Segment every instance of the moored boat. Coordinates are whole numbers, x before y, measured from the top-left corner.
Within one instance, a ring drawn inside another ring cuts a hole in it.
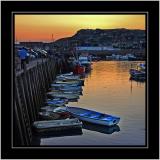
[[[44,132],[61,130],[76,129],[74,128],[82,130],[82,122],[81,122],[76,118],[72,119],[58,120],[39,121],[35,121],[33,124],[33,129],[37,132],[41,132],[39,133]]]
[[[79,63],[86,68],[85,69],[86,72],[91,70],[91,59],[90,61],[89,56],[81,56],[83,55],[79,56]]]
[[[79,80],[80,78],[80,76],[78,75],[72,76],[68,76],[60,75],[55,78],[60,79],[73,80]]]
[[[75,94],[58,94],[52,93],[48,93],[47,96],[53,98],[67,98],[69,100],[79,99],[79,95]]]
[[[137,66],[139,67],[141,71],[145,71],[145,67],[146,69],[145,64],[146,63],[141,63]]]
[[[50,93],[53,92],[51,93],[62,94],[73,94],[82,95],[82,91],[77,90],[71,91],[73,90],[57,90],[59,89],[55,90],[53,88],[50,92]],[[57,101],[57,103],[58,103],[58,102]]]
[[[70,85],[74,84],[78,86],[84,85],[84,81],[79,81],[75,80],[69,81],[64,81],[56,80],[55,83],[58,84],[66,84]]]
[[[60,87],[59,86],[58,90],[65,91],[82,91],[83,90],[81,86],[73,87],[66,87],[68,86],[62,88]]]
[[[69,102],[67,100],[57,99],[56,100],[54,99],[52,100],[48,100],[45,102],[49,105],[63,105]]]
[[[145,72],[143,71],[142,71],[135,69],[130,69],[130,75],[134,77],[140,76],[138,77],[144,77],[145,76]]]
[[[73,72],[68,72],[70,73],[66,73],[58,75],[59,76],[73,76],[74,75]]]
[[[67,111],[66,112],[66,107],[64,106],[55,107],[51,106],[46,106],[44,107],[43,108],[42,106],[41,111],[45,113],[45,111],[47,115],[47,113],[49,114],[53,113],[51,114],[56,113],[57,113],[61,115],[69,115]]]
[[[43,120],[55,120],[59,119],[61,115],[60,114],[49,111],[48,111],[42,110],[44,111],[39,112],[39,118]]]
[[[84,80],[80,79],[70,79],[62,78],[58,78],[58,80],[57,78],[55,82],[58,83],[59,83],[63,82],[61,83],[66,82],[66,84],[70,83],[68,84],[72,83],[71,84],[77,83],[81,85],[84,85]]]
[[[76,64],[73,69],[74,74],[80,74],[81,75],[85,73],[85,67],[79,64]]]
[[[104,125],[108,126],[112,126],[118,124],[120,120],[120,117],[118,117],[102,113],[99,112],[86,109],[77,107],[72,107],[68,106],[67,105],[66,110],[71,113],[72,116],[77,118],[83,121],[85,121],[96,124]]]
[[[129,78],[137,81],[141,80],[139,81],[144,81],[146,77],[145,70],[145,64],[144,63],[140,63],[139,65],[138,63],[136,70],[135,68],[131,68],[129,71],[130,75],[132,76]]]
[[[58,83],[60,84],[56,83],[57,84],[54,83],[50,85],[53,87],[75,87],[79,86],[79,84],[65,83],[61,84],[63,83]]]

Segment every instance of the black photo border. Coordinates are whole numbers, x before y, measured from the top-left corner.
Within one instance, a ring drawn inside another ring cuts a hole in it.
[[[3,0],[1,6],[2,10],[1,12],[2,31],[1,30],[2,36],[1,37],[2,43],[1,47],[2,53],[2,84],[5,83],[2,87],[2,97],[1,118],[2,122],[1,126],[2,130],[1,134],[2,146],[2,158],[37,158],[44,159],[49,158],[54,159],[65,158],[76,159],[83,158],[96,159],[121,158],[144,158],[149,159],[154,158],[158,158],[159,154],[159,113],[158,102],[159,98],[158,94],[159,92],[158,88],[159,82],[158,70],[159,58],[159,16],[158,12],[159,10],[159,1],[151,1],[147,2],[143,1],[12,1],[8,2]],[[114,147],[106,148],[101,147],[93,148],[88,148],[84,147],[78,148],[74,147],[62,148],[56,147],[52,148],[46,147],[38,148],[26,147],[16,148],[12,147],[11,131],[11,113],[14,99],[11,97],[13,96],[11,90],[12,86],[13,70],[13,44],[14,40],[13,31],[13,13],[19,13],[41,13],[48,12],[67,13],[75,12],[84,14],[87,12],[99,12],[100,14],[108,12],[119,13],[129,12],[138,13],[147,13],[147,26],[148,30],[147,39],[147,49],[149,54],[147,55],[148,71],[147,75],[148,75],[148,105],[148,134],[147,132],[148,139],[148,143],[147,147],[123,148],[124,147],[118,148]]]

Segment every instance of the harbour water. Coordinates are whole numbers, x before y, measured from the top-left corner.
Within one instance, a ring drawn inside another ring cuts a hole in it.
[[[93,70],[89,73],[85,79],[85,83],[83,87],[83,94],[77,102],[71,102],[67,105],[73,106],[77,106],[117,116],[119,116],[121,119],[117,127],[112,128],[108,128],[104,126],[100,126],[91,124],[87,124],[85,123],[82,130],[83,134],[76,134],[72,133],[68,135],[52,136],[40,138],[39,142],[41,146],[71,146],[75,145],[82,146],[98,146],[96,145],[105,146],[140,146],[146,144],[145,139],[146,134],[145,121],[146,108],[145,105],[145,83],[133,81],[130,80],[129,69],[135,66],[141,62],[133,61],[101,61],[97,62],[93,62],[92,66]]]

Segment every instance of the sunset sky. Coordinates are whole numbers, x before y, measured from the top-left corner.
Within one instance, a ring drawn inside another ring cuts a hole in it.
[[[145,29],[145,15],[15,15],[15,39],[19,41],[52,41],[52,33],[53,35],[54,40],[56,40],[65,37],[69,37],[74,35],[78,30],[83,29],[97,29],[95,28],[104,29],[124,28],[131,29]]]

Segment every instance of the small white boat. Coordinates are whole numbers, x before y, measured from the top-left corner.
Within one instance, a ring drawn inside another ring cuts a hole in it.
[[[81,129],[82,131],[82,122],[81,122],[76,118],[72,119],[58,120],[39,121],[37,121],[33,123],[33,129],[37,132],[41,132],[39,133],[43,132],[54,131],[58,131],[72,129]]]
[[[101,113],[94,111],[82,108],[76,107],[72,107],[66,106],[66,110],[70,113],[71,113],[72,116],[77,118],[83,121],[85,121],[96,124],[104,125],[108,126],[112,126],[118,124],[120,120],[120,117],[118,117],[102,113]]]

